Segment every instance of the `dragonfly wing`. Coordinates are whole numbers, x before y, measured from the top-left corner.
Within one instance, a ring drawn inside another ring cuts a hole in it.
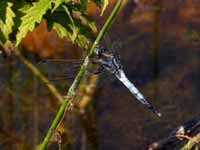
[[[82,63],[82,60],[77,60],[79,59],[73,60],[55,59],[46,59],[42,61],[37,65],[44,74],[47,75],[48,78],[53,81],[55,79],[57,80],[62,79],[60,80],[67,79],[72,79],[72,76],[76,76],[75,75],[78,71]]]
[[[39,64],[42,63],[54,63],[63,64],[61,63],[68,64],[78,64],[83,63],[84,60],[82,59],[44,59],[40,61]]]

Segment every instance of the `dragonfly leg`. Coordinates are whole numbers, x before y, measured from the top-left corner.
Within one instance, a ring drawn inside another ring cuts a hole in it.
[[[103,72],[104,70],[103,66],[99,66],[96,71],[95,69],[92,73],[93,74],[99,74]]]
[[[100,59],[93,58],[92,60],[91,58],[91,63],[94,64],[101,64],[102,60]]]

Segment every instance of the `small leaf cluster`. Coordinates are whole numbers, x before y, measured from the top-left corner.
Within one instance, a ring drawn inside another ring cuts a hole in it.
[[[12,43],[17,47],[21,43],[23,38],[25,37],[27,33],[33,31],[40,23],[44,18],[47,23],[48,30],[54,29],[57,33],[60,38],[65,38],[71,42],[78,44],[82,48],[88,48],[90,41],[92,33],[97,32],[95,21],[87,14],[87,6],[89,2],[93,2],[97,5],[102,6],[102,10],[101,15],[102,15],[106,8],[108,4],[108,0],[81,0],[77,1],[73,0],[16,0],[18,1],[12,0],[0,0],[0,44],[3,48],[7,43]]]

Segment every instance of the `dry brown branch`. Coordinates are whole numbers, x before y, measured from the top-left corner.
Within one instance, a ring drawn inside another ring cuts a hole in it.
[[[197,143],[193,141],[197,141],[197,140],[194,140],[195,135],[193,138],[192,136],[196,134],[197,137],[198,135],[198,141],[199,143],[200,137],[199,139],[200,135],[196,133],[198,132],[197,129],[199,128],[200,124],[200,114],[198,115],[192,119],[188,121],[176,128],[171,132],[164,138],[158,141],[151,144],[148,148],[148,150],[161,150],[166,149],[164,150],[180,149],[183,144],[187,141],[191,142],[190,143],[189,145],[193,145],[193,146]],[[187,149],[182,149],[185,150]]]

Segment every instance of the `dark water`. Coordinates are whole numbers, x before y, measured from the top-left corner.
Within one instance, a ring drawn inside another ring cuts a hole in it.
[[[162,119],[157,117],[140,104],[120,82],[115,79],[110,79],[112,75],[106,74],[109,77],[100,76],[99,83],[93,95],[92,102],[87,107],[84,113],[67,113],[60,130],[63,132],[62,139],[62,149],[83,150],[93,149],[97,150],[141,150],[146,149],[148,145],[166,136],[168,132],[199,113],[200,101],[200,96],[199,92],[200,86],[200,53],[199,48],[200,44],[199,11],[197,5],[200,1],[185,1],[175,1],[173,4],[168,1],[162,1],[162,3],[149,3],[141,1],[136,7],[133,3],[128,1],[121,13],[102,43],[105,46],[117,50],[121,57],[125,71],[130,79],[137,86],[153,105],[161,111],[163,115]],[[47,90],[46,86],[42,83],[23,65],[13,65],[12,63],[17,58],[10,58],[6,65],[0,66],[1,76],[0,112],[0,149],[21,149],[32,149],[41,142],[59,106],[54,96]],[[60,84],[56,83],[57,88],[64,93],[71,83],[63,80]],[[57,149],[57,145],[55,141],[49,147],[49,149]]]

